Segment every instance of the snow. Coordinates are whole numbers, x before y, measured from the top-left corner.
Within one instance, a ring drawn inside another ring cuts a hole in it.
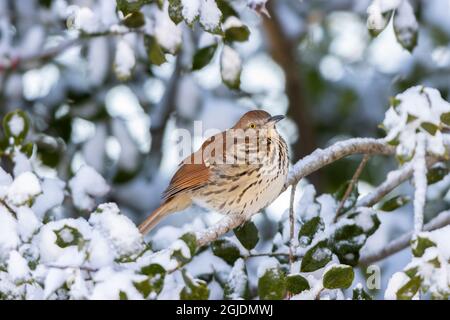
[[[32,207],[33,212],[39,217],[43,218],[46,213],[50,210],[62,204],[64,199],[64,192],[65,184],[62,180],[55,178],[46,178],[41,182],[42,193],[36,197]]]
[[[28,242],[36,231],[38,231],[42,223],[41,222],[30,208],[25,206],[23,206],[17,209],[17,231],[20,237],[23,242]]]
[[[115,58],[114,63],[114,69],[118,78],[122,80],[128,79],[131,75],[131,73],[136,63],[136,59],[134,53],[134,51],[126,40],[120,39],[117,43]]]
[[[25,123],[24,119],[20,116],[16,114],[14,114],[11,118],[8,123],[8,127],[12,135],[16,137],[18,136],[24,131],[25,127]]]
[[[92,167],[86,166],[82,166],[76,173],[74,177],[69,181],[69,188],[70,188],[73,200],[75,206],[81,210],[92,210],[95,205],[95,201],[93,197],[100,197],[105,195],[109,191],[109,187],[103,177],[95,171]]]
[[[219,27],[222,14],[217,5],[215,0],[201,0],[200,15],[200,24],[204,27],[206,31],[213,31]]]
[[[8,190],[7,195],[7,201],[15,206],[19,206],[24,204],[42,192],[41,186],[39,181],[35,174],[31,172],[24,172],[15,178]]]
[[[235,28],[242,27],[243,25],[242,21],[238,19],[238,18],[234,16],[230,16],[225,21],[223,25],[223,29],[226,30],[230,29],[231,28]]]
[[[238,53],[228,45],[225,45],[222,50],[221,59],[221,75],[224,82],[232,84],[236,83],[239,79],[241,71],[242,66],[241,65],[241,60]]]
[[[89,222],[96,229],[100,231],[117,252],[118,257],[125,256],[129,256],[143,249],[143,240],[139,231],[132,221],[128,217],[121,215],[119,209],[115,203],[107,203],[99,206],[97,210],[90,217]],[[190,257],[189,249],[187,249],[189,257]]]
[[[243,259],[239,258],[234,264],[233,268],[229,274],[227,284],[231,291],[229,298],[233,300],[242,299],[246,289],[248,280],[247,274],[245,272],[245,263]]]
[[[426,151],[439,156],[445,155],[444,136],[449,135],[440,131],[441,121],[441,115],[450,111],[450,105],[447,101],[443,100],[438,90],[428,87],[416,86],[408,89],[400,94],[396,95],[395,99],[399,102],[399,105],[390,107],[386,113],[383,125],[387,132],[386,140],[391,141],[398,140],[399,144],[396,149],[397,155],[403,158],[408,159],[412,157],[417,143],[417,131],[424,133],[426,138]],[[437,130],[434,135],[427,131],[422,126],[423,123],[429,123],[436,126]]]
[[[369,29],[380,30],[385,27],[387,22],[382,15],[382,14],[395,9],[405,0],[373,0],[371,4],[367,9],[368,16],[367,25]]]
[[[87,33],[93,33],[99,31],[99,29],[101,24],[96,15],[89,7],[73,7],[74,11],[72,17],[73,28],[83,31]]]
[[[93,300],[118,300],[120,291],[121,292],[125,293],[128,299],[138,300],[142,300],[142,296],[133,285],[134,282],[139,282],[144,280],[147,278],[142,275],[138,275],[129,270],[125,270],[120,272],[116,272],[108,267],[97,272],[93,280],[97,283],[93,290],[92,294],[89,298]]]
[[[166,2],[162,11],[157,8],[153,11],[154,19],[154,23],[152,33],[156,37],[158,44],[168,51],[168,52],[173,54],[177,51],[180,46],[182,42],[182,34],[180,26],[175,25],[175,24],[170,18],[168,14],[168,2]]]
[[[30,270],[27,262],[21,255],[18,251],[14,250],[15,251],[11,251],[7,264],[7,270],[13,281],[25,280],[29,276]]]
[[[278,268],[279,264],[278,260],[277,259],[272,257],[268,257],[262,261],[258,267],[257,272],[257,277],[260,278],[269,270]]]
[[[398,31],[397,36],[400,42],[400,43],[404,43],[408,44],[413,42],[413,38],[415,34],[418,30],[419,26],[414,13],[413,9],[411,5],[408,0],[403,0],[400,4],[397,9],[397,13],[394,19],[394,26]]]
[[[424,211],[426,199],[427,185],[427,175],[426,158],[425,160],[426,152],[426,139],[424,133],[419,133],[417,139],[417,143],[416,152],[413,161],[414,161],[413,168],[414,172],[413,175],[413,179],[415,188],[414,199],[414,231],[417,233],[421,231],[423,227],[424,221]]]
[[[396,271],[389,281],[388,286],[385,292],[384,297],[386,300],[396,300],[397,298],[397,291],[404,285],[409,281],[409,278],[405,273],[401,272],[397,272]]]
[[[198,17],[201,4],[201,0],[181,0],[182,8],[182,14],[186,22],[189,24],[193,23],[194,20]]]

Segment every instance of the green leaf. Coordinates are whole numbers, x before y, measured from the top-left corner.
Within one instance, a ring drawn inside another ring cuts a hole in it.
[[[357,183],[355,183],[352,188],[350,194],[346,200],[342,209],[339,214],[342,214],[348,211],[352,208],[353,208],[356,203],[359,194],[357,186]],[[334,195],[335,197],[338,201],[342,201],[347,189],[351,183],[351,180],[349,180],[342,185],[341,185]]]
[[[207,65],[208,64],[209,64],[212,59],[217,48],[217,44],[212,44],[214,45],[207,46],[200,49],[196,52],[193,58],[193,63],[192,70],[197,70],[201,69]]]
[[[309,281],[308,283],[307,279],[302,276],[298,274],[291,274],[286,277],[286,287],[287,291],[294,295],[298,294],[305,290],[309,290],[310,288]]]
[[[369,229],[366,222],[364,223],[367,225],[358,225],[358,220],[367,221],[365,217],[357,217],[360,215],[365,213],[356,212],[346,217],[351,221],[349,223],[339,226],[332,235],[329,241],[331,250],[338,256],[340,262],[348,265],[355,266],[358,262],[360,256],[359,251],[365,243],[368,237],[374,233],[378,229],[380,222],[376,214],[371,214],[370,218],[372,223]]]
[[[28,143],[23,145],[20,149],[20,151],[24,154],[29,158],[31,158],[32,155],[34,150],[34,143],[30,142]]]
[[[407,115],[407,119],[406,123],[410,123],[413,122],[413,121],[418,119],[417,117],[408,113]]]
[[[432,241],[429,238],[418,236],[411,241],[412,252],[415,257],[420,257],[423,255],[427,248],[434,247],[437,245]]]
[[[141,8],[144,3],[144,1],[140,0],[116,0],[116,6],[118,10],[123,12],[124,16],[125,16],[129,14],[129,13],[136,12]]]
[[[209,289],[206,282],[198,279],[194,279],[187,274],[185,270],[182,270],[182,275],[186,286],[181,290],[180,295],[180,299],[185,300],[204,300],[208,299],[209,295]]]
[[[411,197],[403,195],[398,195],[386,201],[380,206],[379,210],[390,212],[395,210],[403,206],[409,202]]]
[[[362,287],[363,286],[358,286],[353,289],[352,300],[373,300],[372,296],[367,293]]]
[[[147,276],[147,279],[140,282],[134,282],[134,285],[137,290],[142,293],[145,299],[152,293],[156,295],[160,293],[163,287],[166,271],[161,265],[157,264],[150,264],[150,265],[142,268],[141,273]]]
[[[438,126],[432,123],[428,122],[422,122],[421,127],[429,133],[434,136],[436,133],[438,129]]]
[[[235,229],[234,228],[234,233],[240,242],[247,250],[251,250],[255,247],[259,240],[258,230],[256,226],[253,222],[249,221],[243,225]]]
[[[221,258],[228,263],[228,264],[233,265],[238,258],[240,257],[240,252],[238,247],[228,239],[220,239],[215,241],[214,241],[211,246],[212,250],[214,254],[215,255]]]
[[[148,58],[151,64],[158,65],[158,66],[162,64],[167,61],[166,60],[165,55],[162,49],[158,43],[155,37],[147,35],[144,35],[144,43],[147,53]]]
[[[352,267],[348,265],[344,265],[334,265],[326,270],[323,276],[323,286],[328,289],[345,289],[349,287],[352,283],[354,279],[354,272]]]
[[[265,271],[263,276],[258,280],[258,294],[261,300],[280,300],[284,298],[286,294],[286,285],[285,276],[283,272],[278,268],[270,268]]]
[[[189,232],[184,234],[179,238],[185,242],[189,249],[192,257],[193,256],[194,256],[196,252],[197,248],[197,241],[195,233],[191,232]]]
[[[419,276],[416,276],[412,278],[404,285],[397,291],[396,295],[398,300],[411,300],[416,294],[420,288],[421,284],[421,280]]]
[[[216,0],[217,5],[220,10],[222,13],[222,21],[225,21],[228,17],[233,16],[239,17],[238,16],[238,14],[234,9],[229,3],[228,0]]]
[[[233,42],[234,41],[239,42],[243,42],[248,40],[250,33],[250,31],[247,26],[243,25],[242,26],[236,27],[231,27],[226,30],[225,29],[225,33],[224,37],[225,41]]]
[[[446,113],[441,114],[440,119],[445,125],[450,126],[450,112],[446,112]]]
[[[312,272],[317,270],[325,266],[331,260],[332,256],[332,252],[327,246],[327,240],[322,240],[315,245],[306,252],[302,260],[301,265],[301,269],[300,267],[301,272]]]
[[[437,165],[428,170],[427,175],[427,181],[429,185],[436,183],[440,181],[447,175],[448,175],[449,171],[447,167],[443,165]]]
[[[3,125],[5,136],[9,139],[13,139],[14,143],[17,145],[23,142],[27,135],[30,127],[30,122],[29,118],[25,112],[21,110],[17,109],[17,110],[7,113],[3,119]]]
[[[301,227],[298,235],[298,239],[301,246],[305,247],[309,245],[312,241],[316,233],[324,230],[324,225],[323,221],[320,216],[316,216],[306,221],[305,222]]]
[[[175,24],[179,24],[182,20],[183,21],[182,9],[182,5],[181,0],[169,0],[169,6],[168,10],[169,16],[171,19]]]
[[[121,290],[119,292],[119,299],[122,300],[129,300],[127,295],[126,292],[125,292]]]
[[[56,240],[55,242],[59,247],[64,248],[71,246],[78,246],[79,251],[84,245],[85,241],[82,235],[79,231],[79,230],[75,228],[68,225],[64,225],[63,227],[57,230],[53,230],[56,236]]]
[[[139,28],[145,25],[145,18],[143,14],[141,12],[137,11],[138,12],[132,12],[126,15],[123,20],[123,24],[129,28]]]
[[[395,109],[400,105],[402,101],[399,99],[395,97],[391,97],[389,98],[390,106],[391,106]]]

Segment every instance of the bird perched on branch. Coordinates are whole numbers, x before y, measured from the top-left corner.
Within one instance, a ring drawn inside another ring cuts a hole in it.
[[[272,116],[263,110],[256,110],[245,113],[233,127],[206,140],[198,150],[183,160],[164,193],[162,203],[139,227],[140,233],[147,234],[161,219],[169,214],[183,210],[193,204],[228,215],[243,215],[246,220],[274,201],[281,191],[285,183],[288,171],[288,152],[286,143],[277,131],[275,126],[284,116]]]

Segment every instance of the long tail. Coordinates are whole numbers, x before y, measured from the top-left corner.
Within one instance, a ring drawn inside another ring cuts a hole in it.
[[[145,219],[138,227],[142,235],[146,234],[150,231],[159,223],[161,219],[170,214],[177,211],[180,211],[188,207],[192,203],[189,197],[183,196],[179,196],[164,203],[150,214],[150,216]]]
[[[170,207],[166,204],[162,204],[162,205],[152,212],[149,217],[146,218],[138,227],[140,232],[144,235],[146,234],[154,228],[160,221],[163,218],[170,213],[171,213]]]

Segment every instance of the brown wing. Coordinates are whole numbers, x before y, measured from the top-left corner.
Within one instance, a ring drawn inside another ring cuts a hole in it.
[[[206,147],[212,147],[217,143],[224,143],[223,136],[223,132],[210,138],[204,142],[199,150],[192,154],[183,161],[171,180],[170,184],[163,194],[163,201],[166,202],[182,192],[194,190],[206,184],[210,176],[210,169],[205,165],[203,152]],[[212,152],[214,155],[214,148],[212,148]]]
[[[165,202],[171,199],[175,196],[182,192],[190,191],[202,186],[208,181],[209,175],[209,170],[204,163],[200,164],[189,164],[183,163],[179,168],[173,177],[168,187],[163,194],[163,198],[164,202]]]

